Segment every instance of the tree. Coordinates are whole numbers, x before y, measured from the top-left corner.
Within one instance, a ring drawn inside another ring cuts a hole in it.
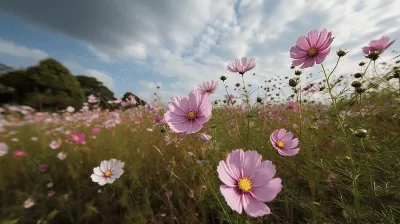
[[[112,106],[106,102],[113,100],[116,100],[112,91],[107,88],[107,87],[103,85],[103,83],[99,81],[95,78],[82,75],[81,75],[76,76],[76,77],[83,91],[86,98],[91,95],[94,95],[100,102],[100,107],[105,108],[109,108]]]
[[[8,88],[13,88],[12,97],[5,98],[0,96],[1,103],[17,103],[31,106],[39,110],[58,110],[66,108],[68,106],[72,106],[79,109],[84,101],[84,94],[80,87],[79,83],[66,67],[54,59],[49,58],[44,60],[40,61],[38,65],[30,67],[25,70],[17,70],[6,73],[0,76],[0,83]]]

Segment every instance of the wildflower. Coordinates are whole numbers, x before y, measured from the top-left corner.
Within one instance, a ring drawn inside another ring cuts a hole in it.
[[[211,117],[212,109],[210,99],[208,94],[203,94],[198,90],[192,90],[188,97],[184,97],[180,96],[172,99],[168,106],[168,110],[164,116],[166,122],[173,131],[180,133],[184,133],[188,134],[198,132],[203,126],[203,124],[207,122]]]
[[[84,144],[85,140],[85,135],[83,133],[77,132],[72,133],[69,137],[69,140],[72,141],[77,144]]]
[[[238,73],[242,75],[246,72],[251,70],[256,66],[256,62],[254,58],[247,59],[246,57],[242,57],[240,60],[237,58],[233,61],[235,62],[230,62],[227,68],[230,72]]]
[[[99,134],[100,130],[100,128],[93,128],[91,132],[93,132],[91,133],[95,135]]]
[[[230,94],[226,94],[224,95],[225,99],[229,102],[227,103],[232,103],[233,99],[235,98],[234,95]]]
[[[307,36],[303,36],[299,37],[297,41],[295,46],[290,49],[290,56],[293,60],[292,63],[294,66],[298,66],[302,64],[301,68],[304,69],[304,68],[313,67],[315,63],[319,64],[322,63],[330,52],[330,46],[334,38],[332,36],[332,32],[329,32],[324,28],[319,34],[317,30],[313,30],[309,31]]]
[[[44,172],[48,169],[48,165],[43,163],[41,164],[40,164],[38,168],[39,172]]]
[[[32,198],[30,197],[24,201],[24,206],[23,204],[24,208],[25,208],[27,209],[35,205],[35,200]]]
[[[111,184],[112,183],[122,175],[124,171],[123,170],[125,163],[119,160],[114,159],[109,160],[109,161],[105,160],[101,162],[99,167],[95,167],[93,170],[94,174],[90,175],[93,182],[97,182],[101,186],[105,185],[107,183]]]
[[[290,132],[286,132],[286,130],[282,128],[283,129],[276,130],[271,134],[270,139],[271,142],[274,148],[278,150],[279,154],[283,155],[284,156],[293,156],[297,154],[299,152],[300,148],[295,148],[298,146],[299,142],[298,138],[293,138],[294,134]]]
[[[25,151],[21,149],[18,149],[14,151],[13,154],[14,157],[25,157],[26,155]]]
[[[38,139],[38,137],[31,137],[32,142],[33,141],[37,141]]]
[[[370,60],[374,60],[378,59],[379,56],[395,42],[395,40],[388,42],[390,41],[389,37],[383,36],[380,39],[376,40],[372,40],[369,44],[369,45],[362,48],[363,53],[367,56],[366,57],[372,59]]]
[[[5,143],[0,143],[0,156],[3,156],[7,154],[9,149],[8,145]]]
[[[54,150],[59,148],[61,146],[62,142],[60,139],[56,139],[58,140],[53,140],[49,145],[50,148]]]
[[[47,188],[51,188],[55,185],[54,184],[53,182],[49,182],[46,186]]]
[[[75,108],[71,106],[68,106],[66,110],[67,112],[72,113],[75,111]]]
[[[53,196],[54,196],[56,192],[52,190],[50,190],[49,192],[48,190],[47,197],[49,197],[49,198]]]
[[[214,80],[209,81],[205,82],[199,87],[199,89],[203,94],[207,93],[209,94],[213,94],[217,88],[218,86],[218,82]]]
[[[271,213],[270,208],[263,202],[269,202],[273,200],[282,189],[281,178],[273,178],[276,172],[275,165],[273,165],[271,161],[262,161],[262,156],[255,151],[244,151],[241,149],[236,149],[229,153],[225,161],[220,161],[217,170],[219,178],[224,184],[220,186],[220,190],[227,203],[231,209],[241,214],[243,210],[250,216],[255,217],[266,215]]]
[[[67,154],[62,152],[60,152],[57,154],[57,158],[60,160],[63,160],[67,158]]]
[[[94,95],[90,95],[89,97],[88,95],[88,102],[91,103],[97,103],[97,100],[95,96]]]
[[[208,135],[205,133],[201,133],[200,135],[200,139],[204,142],[209,142],[207,141],[211,140],[212,136]]]
[[[287,103],[286,106],[287,109],[292,109],[296,111],[300,108],[298,107],[300,107],[298,102],[295,102],[291,101]]]

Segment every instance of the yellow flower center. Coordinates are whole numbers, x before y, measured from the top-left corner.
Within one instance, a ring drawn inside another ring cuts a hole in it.
[[[206,91],[207,93],[208,91],[208,93],[212,91],[212,89],[211,88],[207,88]]]
[[[277,144],[277,146],[281,148],[285,146],[285,144],[281,141],[279,141],[275,144]]]
[[[197,116],[196,111],[189,111],[187,114],[187,118],[190,120],[194,120]]]
[[[105,177],[107,177],[111,176],[111,171],[109,170],[107,170],[104,174]]]
[[[74,141],[78,141],[79,139],[79,137],[78,136],[74,136],[73,139]]]
[[[317,53],[317,49],[315,48],[310,48],[312,49],[308,50],[308,52],[307,52],[309,56],[313,56]]]
[[[241,191],[246,192],[247,192],[251,191],[252,187],[252,185],[251,181],[247,178],[241,178],[238,183],[238,187]]]

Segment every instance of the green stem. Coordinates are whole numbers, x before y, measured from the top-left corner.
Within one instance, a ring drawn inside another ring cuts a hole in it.
[[[360,223],[360,208],[359,195],[357,185],[357,174],[356,169],[351,150],[348,145],[346,143],[348,156],[350,158],[352,169],[352,192],[355,199],[354,200],[353,206],[355,207],[355,211],[357,220],[357,223]],[[332,71],[328,76],[325,69],[322,62],[321,66],[323,70],[324,76],[325,76],[329,94],[334,107],[335,113],[340,126],[346,140],[347,140],[347,136],[345,128],[342,120],[339,114],[339,112],[337,108],[337,104],[336,99],[333,95],[331,86],[329,80],[329,79],[332,74]]]

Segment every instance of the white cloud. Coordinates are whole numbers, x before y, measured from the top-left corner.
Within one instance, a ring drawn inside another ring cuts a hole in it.
[[[115,4],[93,4],[88,0],[71,0],[67,4],[76,4],[77,7],[65,7],[61,4],[45,10],[61,13],[56,17],[37,16],[46,8],[37,3],[31,5],[30,11],[24,11],[26,7],[19,6],[11,0],[6,0],[7,6],[14,11],[22,11],[42,23],[89,43],[89,49],[104,62],[113,62],[117,60],[134,63],[139,66],[155,71],[158,75],[167,77],[174,81],[171,85],[164,85],[168,95],[173,93],[185,95],[195,86],[206,80],[216,80],[222,75],[228,76],[227,83],[231,89],[236,82],[242,82],[238,74],[229,74],[226,70],[227,63],[236,57],[251,56],[257,59],[257,67],[253,70],[257,75],[246,74],[246,82],[255,85],[264,84],[264,80],[274,77],[293,76],[293,71],[289,69],[291,62],[289,51],[300,35],[305,35],[309,30],[326,28],[333,32],[334,40],[331,53],[325,63],[327,68],[333,68],[336,58],[335,51],[342,47],[350,51],[338,68],[338,74],[358,71],[358,61],[365,60],[360,48],[382,35],[389,35],[392,39],[400,34],[400,1],[386,0],[377,1],[343,0],[328,1],[324,0],[307,1],[303,0],[218,0],[187,0],[177,4],[173,0],[158,1],[160,0],[134,1],[122,0]],[[77,8],[82,4],[90,5],[91,10],[82,14],[80,18],[82,23],[76,22],[69,8]],[[303,72],[321,76],[320,66]],[[221,97],[225,92],[221,82],[217,95]],[[393,45],[392,49],[400,46],[399,41]],[[143,83],[145,89],[151,84]]]
[[[73,61],[62,61],[63,64],[75,75],[84,75],[93,77],[100,81],[107,87],[111,90],[113,90],[115,86],[115,82],[113,78],[106,73],[95,69],[86,68],[77,62]]]
[[[0,39],[0,53],[5,54],[11,56],[19,57],[23,57],[33,59],[40,60],[45,58],[48,57],[47,53],[41,50],[28,48],[26,47],[6,40]]]

